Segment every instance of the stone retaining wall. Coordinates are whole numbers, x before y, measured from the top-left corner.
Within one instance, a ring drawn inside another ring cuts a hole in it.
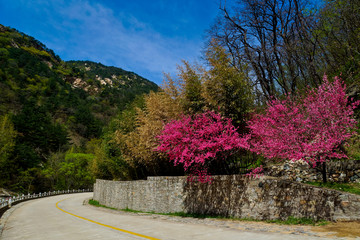
[[[271,177],[262,177],[258,179],[251,179],[238,175],[214,176],[212,184],[204,184],[197,182],[188,183],[185,177],[150,177],[145,181],[115,181],[97,180],[94,186],[94,199],[107,206],[122,209],[130,209],[148,212],[156,212],[160,213],[177,212],[198,213],[202,214],[228,216],[240,218],[250,218],[262,220],[277,219],[286,219],[290,216],[299,218],[303,217],[315,219],[322,219],[334,221],[339,220],[360,220],[360,196],[327,189],[320,188],[290,181]]]
[[[148,180],[128,181],[110,181],[97,179],[94,185],[94,200],[98,200],[100,204],[119,209],[125,209],[127,208],[140,211],[151,212],[151,211],[160,213],[175,212],[180,212],[184,210],[183,192],[186,181],[186,177],[148,177]]]

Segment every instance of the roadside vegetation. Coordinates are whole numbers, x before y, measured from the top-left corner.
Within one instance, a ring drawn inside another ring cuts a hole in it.
[[[355,194],[360,195],[360,183],[342,183],[330,182],[326,183],[320,182],[305,182],[308,184],[320,187],[323,187],[333,189],[340,191],[351,193]]]

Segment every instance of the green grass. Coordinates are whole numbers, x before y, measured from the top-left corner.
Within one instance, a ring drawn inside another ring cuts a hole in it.
[[[269,220],[265,221],[257,220],[249,218],[241,218],[225,217],[213,215],[200,214],[192,213],[177,212],[173,213],[166,213],[146,212],[140,211],[127,208],[125,209],[118,209],[109,207],[99,204],[99,202],[94,200],[90,199],[88,204],[98,207],[102,207],[115,210],[134,213],[141,213],[161,215],[169,216],[186,217],[197,218],[201,219],[210,218],[224,220],[247,221],[263,222],[279,224],[284,225],[309,225],[316,226],[325,225],[329,223],[329,222],[323,220],[317,221],[316,221],[312,219],[304,218],[300,218],[290,217],[286,220]]]
[[[119,210],[115,208],[114,208],[99,204],[99,202],[95,200],[91,199],[89,200],[89,204],[97,207],[101,207],[114,210]]]
[[[326,183],[320,182],[305,182],[308,184],[320,187],[323,187],[337,190],[345,192],[347,192],[355,194],[360,195],[360,183],[336,183],[330,182]]]

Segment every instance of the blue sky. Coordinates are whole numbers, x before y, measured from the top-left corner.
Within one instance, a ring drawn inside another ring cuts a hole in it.
[[[12,27],[34,37],[44,43],[64,60],[89,60],[102,63],[106,65],[120,67],[126,70],[134,72],[160,85],[163,78],[163,72],[175,74],[177,64],[180,64],[182,59],[194,61],[200,57],[206,32],[214,22],[218,13],[219,0],[112,0],[0,0],[0,24]]]

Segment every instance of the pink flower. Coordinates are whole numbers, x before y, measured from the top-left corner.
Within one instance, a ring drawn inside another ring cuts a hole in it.
[[[250,138],[251,150],[266,157],[271,158],[290,159],[297,160],[304,159],[313,165],[317,162],[322,162],[332,158],[347,158],[346,154],[338,149],[340,145],[354,134],[354,129],[356,126],[356,121],[353,117],[354,112],[353,109],[359,105],[359,101],[350,104],[345,93],[346,87],[338,77],[335,77],[334,82],[330,83],[325,74],[322,85],[319,88],[307,91],[306,98],[298,99],[289,95],[285,100],[273,100],[268,103],[268,107],[265,113],[256,115],[248,124],[250,131]]]
[[[248,136],[244,138],[240,136],[236,129],[231,123],[231,119],[222,118],[221,115],[211,111],[193,116],[185,116],[181,119],[177,121],[172,121],[165,126],[161,134],[157,137],[159,140],[159,145],[156,150],[167,153],[175,165],[181,163],[186,171],[190,171],[190,174],[197,174],[199,182],[209,181],[207,170],[205,166],[207,163],[213,161],[219,153],[226,152],[230,155],[242,148],[248,149],[249,145],[247,140]]]

